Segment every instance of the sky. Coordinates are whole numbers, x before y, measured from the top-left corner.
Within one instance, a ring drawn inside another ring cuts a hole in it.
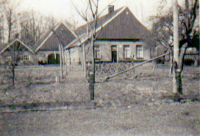
[[[47,16],[51,16],[55,17],[58,21],[68,20],[69,22],[73,22],[74,20],[79,22],[79,26],[80,25],[85,22],[83,22],[80,17],[77,13],[72,3],[70,2],[72,1],[77,8],[81,10],[83,10],[86,4],[83,2],[84,0],[36,0],[18,0],[21,1],[20,8],[22,10],[34,10],[42,14]],[[155,16],[158,12],[158,7],[160,4],[160,0],[117,0],[111,5],[115,5],[115,9],[121,8],[119,7],[127,6],[141,23],[148,27],[149,22],[148,20],[150,16]],[[100,5],[99,10],[102,11],[106,6],[110,4],[114,0],[100,0]],[[172,2],[172,0],[167,0],[169,6]],[[108,12],[105,10],[104,14]]]

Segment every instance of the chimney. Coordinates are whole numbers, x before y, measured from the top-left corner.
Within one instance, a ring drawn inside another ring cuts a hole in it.
[[[114,10],[114,5],[108,5],[108,12],[109,14],[113,12]]]

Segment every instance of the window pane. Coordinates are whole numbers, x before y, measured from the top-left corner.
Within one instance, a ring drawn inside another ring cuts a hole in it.
[[[124,53],[123,51],[124,57],[125,58],[130,58],[130,54],[131,56],[130,51],[130,46],[128,45],[124,45],[124,51],[123,49]]]
[[[137,58],[143,58],[143,50],[142,45],[138,45],[137,44],[136,49]]]
[[[22,60],[29,60],[29,55],[23,55]]]

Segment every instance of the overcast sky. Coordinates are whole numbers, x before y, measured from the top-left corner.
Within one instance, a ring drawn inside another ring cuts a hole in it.
[[[53,16],[60,21],[61,20],[69,20],[71,19],[80,20],[80,18],[76,12],[70,0],[19,0],[21,1],[21,4],[20,8],[24,10],[30,10],[32,9],[41,13],[48,16]],[[153,15],[155,15],[157,14],[158,6],[160,5],[160,1],[162,0],[117,0],[112,4],[116,7],[114,8],[117,9],[124,6],[127,6],[138,19],[141,22],[145,25],[147,26],[148,24],[148,18]],[[114,0],[100,0],[100,11],[110,3]],[[83,0],[72,0],[75,5],[80,9],[84,8],[84,5]],[[172,3],[172,0],[167,0],[169,5]],[[108,10],[104,11],[107,12],[107,11]]]

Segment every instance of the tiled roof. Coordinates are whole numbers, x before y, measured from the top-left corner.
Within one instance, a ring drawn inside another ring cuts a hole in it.
[[[34,51],[38,48],[41,43],[42,45],[42,43],[48,36],[49,34],[50,36],[51,30],[49,30],[45,32],[42,36],[35,44],[33,47]]]
[[[134,40],[143,39],[145,35],[149,33],[148,29],[140,22],[137,19],[132,13],[129,9],[128,7],[123,7],[105,15],[97,19],[97,31],[99,31],[99,33],[97,39],[110,40],[125,40],[123,39]],[[89,38],[86,34],[87,30],[87,24],[85,24],[77,29],[76,32],[78,34],[78,38],[69,44],[65,46],[66,50],[68,48],[70,48],[81,45],[80,44],[80,41],[83,42]],[[94,20],[93,22],[90,22],[90,23],[93,27],[94,23]]]
[[[97,23],[97,28],[101,27],[103,24],[116,15],[119,11],[123,9],[123,7],[114,11],[109,14],[107,14],[98,18]],[[79,37],[80,35],[85,33],[87,30],[87,24],[85,24],[83,25],[78,28],[77,28],[76,32]],[[94,26],[94,22],[95,23],[93,20],[91,23],[90,21],[91,26]]]
[[[75,38],[72,42],[65,46],[66,50],[68,48],[76,47],[74,46],[80,45],[80,41],[84,41],[88,39],[88,37],[87,32],[86,34],[88,28],[87,23],[83,25],[76,29],[75,31],[78,36],[76,40]],[[115,17],[118,13],[124,9],[124,7],[121,8],[116,10],[110,13],[99,17],[97,21],[97,28],[101,28],[103,24],[104,24],[110,20],[111,18]],[[93,21],[89,23],[91,24],[89,25],[94,26],[94,23],[96,22]]]
[[[54,33],[52,30],[48,30],[41,38],[42,39],[38,40],[34,46],[34,48],[33,46],[35,52],[39,51],[37,50],[50,51],[59,50],[59,49],[58,45],[61,44],[65,45],[69,44],[72,40],[76,38],[76,36],[72,30],[65,24],[63,23],[58,24],[54,29]]]
[[[145,26],[138,20],[137,19],[132,13],[129,9],[130,8],[125,8],[125,10],[124,10],[109,23],[103,27],[103,28],[100,32],[97,38],[98,39],[110,39],[121,40],[125,39],[136,40],[141,40],[145,38],[145,35],[149,33],[149,32]]]

